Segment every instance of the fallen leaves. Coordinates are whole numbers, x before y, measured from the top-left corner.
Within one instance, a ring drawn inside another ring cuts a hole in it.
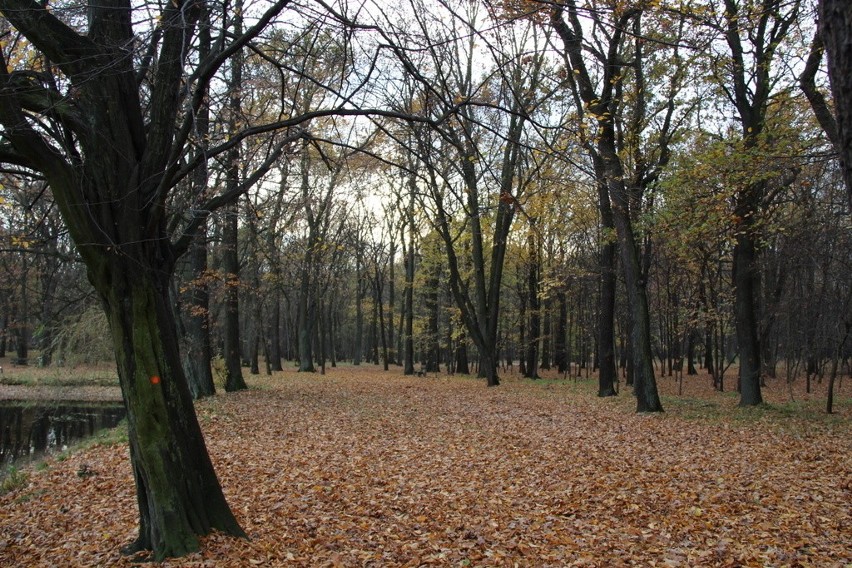
[[[201,424],[228,499],[251,540],[234,539],[215,533],[204,538],[201,552],[163,563],[173,567],[248,566],[844,566],[852,561],[851,463],[849,422],[814,428],[806,422],[779,427],[774,423],[684,419],[676,414],[645,416],[631,413],[629,397],[597,399],[592,385],[561,383],[543,385],[508,380],[498,389],[485,389],[480,381],[459,378],[413,379],[370,369],[336,369],[324,377],[289,372],[255,380],[256,390],[217,396],[198,405]],[[117,550],[136,536],[135,494],[125,446],[94,447],[31,473],[29,485],[0,499],[0,565],[128,566]],[[84,469],[95,475],[77,476]]]

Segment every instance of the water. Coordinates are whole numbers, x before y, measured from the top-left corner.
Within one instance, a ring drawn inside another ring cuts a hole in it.
[[[44,404],[40,402],[0,402],[0,464],[6,464],[20,459],[38,456],[53,451],[61,451],[73,443],[84,439],[103,429],[114,427],[123,419],[126,413],[123,405],[112,403],[60,403],[56,402]]]

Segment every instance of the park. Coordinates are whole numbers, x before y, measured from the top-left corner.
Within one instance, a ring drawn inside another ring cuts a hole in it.
[[[97,429],[95,414],[123,422],[102,443],[27,466],[4,464],[4,555],[18,563],[41,554],[46,564],[146,561],[215,563],[228,552],[253,563],[499,564],[666,563],[722,565],[844,563],[849,494],[847,433],[852,342],[852,55],[848,50],[852,5],[843,0],[405,0],[101,2],[0,0],[0,355],[8,410],[2,421],[17,454],[76,446],[70,438]],[[59,428],[39,408],[56,388],[53,411],[68,420]],[[24,417],[36,424],[38,444],[24,442]],[[105,395],[115,409],[86,398]]]

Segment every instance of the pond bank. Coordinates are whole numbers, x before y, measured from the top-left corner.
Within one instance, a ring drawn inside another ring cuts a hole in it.
[[[123,404],[112,402],[82,402],[74,401],[66,402],[54,400],[36,401],[31,399],[26,401],[0,401],[0,464],[14,464],[21,460],[29,461],[37,460],[50,453],[64,451],[72,445],[88,438],[102,430],[116,427],[126,414]]]

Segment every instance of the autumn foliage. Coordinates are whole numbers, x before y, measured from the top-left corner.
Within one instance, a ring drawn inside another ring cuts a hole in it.
[[[668,412],[663,415],[634,414],[631,396],[597,399],[594,380],[523,381],[506,375],[501,388],[487,389],[476,379],[440,376],[409,378],[389,371],[333,369],[325,376],[287,372],[252,381],[252,390],[222,395],[200,402],[197,411],[228,500],[251,540],[212,535],[204,540],[202,552],[166,562],[164,566],[770,566],[847,566],[852,560],[852,459],[848,402],[834,415],[809,414],[805,402],[792,412],[783,382],[766,388],[771,408],[736,409],[736,395],[711,391],[708,377],[686,377],[682,397],[671,379],[660,381]],[[28,484],[0,497],[0,566],[129,566],[118,550],[136,536],[137,509],[125,444],[94,446],[30,470]]]

